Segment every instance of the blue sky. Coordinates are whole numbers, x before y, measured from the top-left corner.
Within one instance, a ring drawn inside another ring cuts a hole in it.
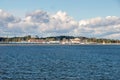
[[[120,0],[50,0],[52,1],[48,0],[0,0],[0,36],[4,36],[9,35],[7,36],[12,36],[17,35],[15,36],[33,35],[37,35],[42,37],[47,36],[67,35],[74,36],[79,36],[92,37],[103,38],[120,39]]]
[[[61,10],[66,12],[75,19],[78,20],[83,19],[87,19],[96,17],[101,16],[101,17],[110,16],[120,16],[120,1],[118,0],[51,0],[53,1],[47,0],[19,0],[1,0],[0,3],[0,8],[4,10],[8,11],[16,15],[17,16],[24,17],[24,16],[27,12],[31,12],[35,10],[39,9],[47,11],[51,13],[57,12],[57,11]]]

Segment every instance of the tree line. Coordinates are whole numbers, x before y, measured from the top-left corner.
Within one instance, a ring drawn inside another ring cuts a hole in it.
[[[0,37],[0,42],[15,42],[28,41],[30,39],[39,39],[47,41],[53,40],[51,41],[59,40],[60,41],[64,40],[68,40],[76,38],[78,38],[82,41],[84,41],[96,43],[104,43],[102,42],[107,43],[120,43],[120,40],[110,39],[106,39],[102,38],[98,39],[99,38],[93,38],[81,37],[67,36],[60,36],[46,37],[42,37],[40,38],[36,35],[35,37],[31,37],[31,35],[26,35],[28,36],[20,37]]]

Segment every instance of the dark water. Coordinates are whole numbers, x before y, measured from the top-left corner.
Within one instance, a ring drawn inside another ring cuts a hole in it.
[[[115,46],[111,45],[107,46],[97,45],[83,45],[65,46],[57,45],[59,46],[52,45],[46,46],[48,45],[42,46],[43,45],[39,46],[0,46],[0,80],[120,80],[120,46]]]

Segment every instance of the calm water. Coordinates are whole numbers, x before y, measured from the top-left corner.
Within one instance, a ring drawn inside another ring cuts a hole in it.
[[[42,45],[40,46],[0,46],[0,80],[120,80],[120,46],[115,46],[111,45],[107,46],[97,45],[84,45],[80,46],[80,45],[69,46],[65,46],[57,45],[59,46],[52,45],[46,46],[48,45]]]

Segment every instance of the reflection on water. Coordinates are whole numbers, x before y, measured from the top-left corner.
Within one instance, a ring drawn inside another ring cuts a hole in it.
[[[74,46],[60,46],[62,45],[54,46],[49,46],[45,45],[47,46],[0,46],[0,80],[119,80],[120,78],[120,46],[110,46],[90,45],[78,46],[80,45]]]

